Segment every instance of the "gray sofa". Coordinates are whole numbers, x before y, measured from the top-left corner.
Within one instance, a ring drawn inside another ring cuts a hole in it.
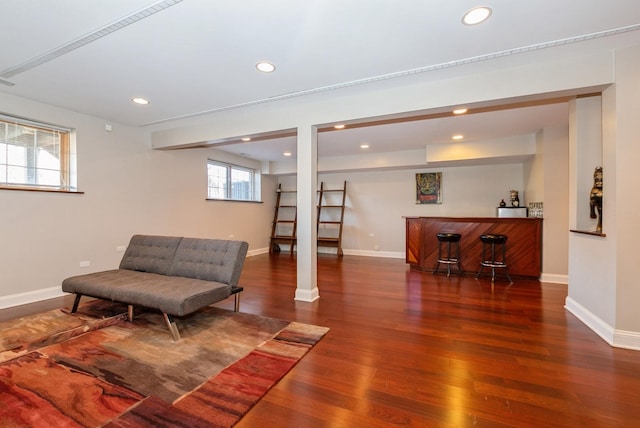
[[[180,335],[173,316],[183,316],[234,295],[235,299],[234,310],[239,311],[239,293],[243,289],[238,284],[248,248],[248,243],[239,241],[144,235],[134,235],[129,243],[118,269],[99,272],[67,278],[62,283],[62,291],[77,295],[71,312],[76,312],[81,296],[88,296],[128,304],[129,321],[133,320],[133,305],[156,309],[162,313],[174,339],[179,341]]]

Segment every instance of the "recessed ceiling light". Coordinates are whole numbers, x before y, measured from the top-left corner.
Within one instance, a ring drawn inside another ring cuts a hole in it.
[[[362,149],[368,149],[370,147],[369,144],[361,144],[360,147]]]
[[[339,125],[335,125],[334,128],[337,129],[344,129],[345,127],[345,125],[343,124],[337,124]]]
[[[134,103],[142,105],[147,105],[150,103],[147,99],[140,97],[135,97],[131,99]]]
[[[251,141],[251,138],[249,137],[245,137],[241,139],[243,142],[247,142]]]
[[[292,153],[290,152],[284,152],[283,155],[287,157],[293,156],[292,155]]]
[[[256,68],[260,71],[266,73],[270,73],[274,71],[276,67],[272,63],[264,61],[256,63]]]
[[[457,135],[453,135],[452,138],[454,140],[461,140],[465,137],[461,134],[455,134]]]
[[[484,6],[479,6],[472,9],[468,11],[463,15],[462,22],[466,25],[476,25],[483,22],[491,16],[492,10],[491,8]]]
[[[453,113],[457,115],[463,114],[467,112],[469,110],[466,108],[459,108],[461,109],[457,109],[453,110]]]

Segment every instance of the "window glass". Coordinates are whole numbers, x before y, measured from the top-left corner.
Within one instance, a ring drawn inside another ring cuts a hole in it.
[[[210,162],[208,165],[208,197],[216,199],[226,199],[227,168],[220,165],[214,164]]]
[[[239,200],[252,200],[253,178],[252,180],[253,171],[249,170],[244,170],[237,168],[231,168],[231,198]]]
[[[71,190],[73,186],[70,181],[70,131],[50,128],[46,125],[33,122],[23,123],[17,119],[14,121],[4,115],[0,120],[0,186],[10,187],[14,186],[21,187]]]
[[[258,183],[259,175],[254,169],[233,165],[211,160],[208,161],[208,198],[213,199],[220,199],[244,201],[256,201],[260,199],[256,189],[259,189]]]

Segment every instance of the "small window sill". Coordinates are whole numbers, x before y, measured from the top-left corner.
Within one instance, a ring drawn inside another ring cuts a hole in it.
[[[230,202],[249,203],[260,204],[264,203],[263,201],[243,200],[227,199],[207,198],[206,197],[206,201],[211,201],[226,202]]]
[[[14,186],[0,185],[0,190],[15,190],[19,191],[40,192],[54,193],[77,194],[84,194],[84,191],[72,190],[68,190],[52,188],[45,188],[25,186]]]
[[[574,230],[570,230],[570,232],[581,234],[592,235],[590,236],[606,237],[606,234],[601,232],[594,231]]]

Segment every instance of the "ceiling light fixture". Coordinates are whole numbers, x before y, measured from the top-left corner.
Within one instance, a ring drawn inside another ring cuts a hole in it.
[[[426,66],[342,83],[305,90],[290,92],[280,95],[206,110],[157,120],[140,124],[144,126],[155,125],[178,119],[184,119],[210,113],[214,113],[279,101],[357,86],[382,81],[438,71],[475,63],[485,62],[499,58],[503,58],[560,46],[564,46],[633,32],[640,31],[640,23],[568,38],[508,49],[480,55]]]
[[[344,129],[345,127],[345,125],[343,124],[337,124],[339,125],[335,125],[334,128],[337,129]]]
[[[466,108],[460,108],[458,109],[453,110],[453,113],[457,115],[464,114],[469,110]]]
[[[243,142],[247,142],[251,141],[251,138],[249,137],[245,137],[241,139]]]
[[[135,97],[131,99],[134,103],[142,105],[147,105],[150,103],[147,99],[140,97]]]
[[[264,61],[263,61],[256,63],[256,68],[260,71],[266,73],[270,73],[274,71],[275,71],[276,67],[272,63]]]
[[[283,155],[287,157],[293,156],[292,155],[292,153],[287,151],[288,152],[284,152]]]
[[[488,19],[492,13],[492,9],[488,7],[484,6],[480,6],[471,9],[464,14],[462,20],[463,24],[468,25],[476,25],[481,23]]]
[[[452,139],[458,141],[456,140],[461,140],[465,137],[461,134],[457,134],[452,136]]]
[[[370,147],[369,144],[361,144],[360,147],[362,149],[368,149]]]

